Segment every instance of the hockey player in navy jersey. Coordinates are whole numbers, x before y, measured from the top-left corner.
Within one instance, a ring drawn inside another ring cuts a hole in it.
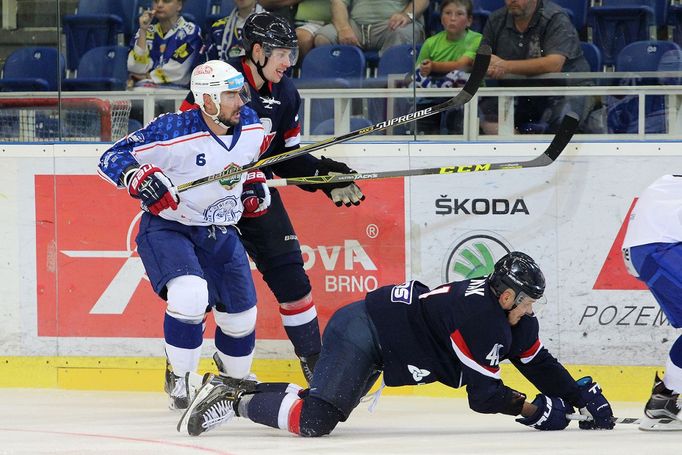
[[[367,294],[365,299],[340,308],[331,318],[324,334],[323,347],[309,390],[285,383],[259,383],[248,380],[237,388],[209,375],[177,426],[179,430],[196,436],[237,415],[258,423],[304,436],[320,436],[330,433],[340,421],[345,421],[382,372],[386,386],[414,385],[437,382],[456,388],[466,386],[470,408],[479,413],[501,413],[519,417],[517,422],[541,430],[563,430],[568,424],[567,415],[576,407],[590,419],[579,423],[582,429],[612,429],[612,410],[598,385],[588,376],[575,381],[567,371],[545,348],[538,337],[539,325],[533,313],[533,304],[544,295],[545,281],[541,270],[529,256],[513,251],[498,261],[492,274],[487,277],[445,284],[431,290],[417,281],[380,288]],[[507,359],[541,392],[529,403],[524,393],[509,388],[500,379],[500,362]]]
[[[215,342],[223,374],[240,380],[249,374],[255,345],[256,297],[248,260],[235,226],[241,217],[257,217],[267,212],[269,194],[264,174],[254,172],[191,189],[179,195],[172,184],[190,181],[231,168],[237,168],[257,159],[263,142],[263,127],[255,112],[245,104],[249,95],[242,74],[223,61],[210,61],[194,69],[191,79],[191,88],[201,108],[183,113],[162,115],[140,130],[120,140],[102,155],[99,166],[100,174],[119,188],[126,188],[132,197],[140,200],[143,212],[136,241],[138,251],[154,291],[167,302],[164,324],[165,349],[168,361],[166,388],[173,408],[186,408],[192,395],[184,377],[198,367],[201,350],[204,318],[208,307],[212,307],[216,323]]]
[[[306,379],[310,381],[315,363],[321,348],[319,325],[308,276],[304,270],[300,244],[279,193],[273,188],[271,205],[267,215],[254,219],[244,219],[238,224],[245,247],[279,304],[283,325],[299,359]],[[285,20],[266,11],[249,16],[244,24],[242,40],[247,54],[236,68],[244,73],[251,91],[251,106],[258,114],[265,128],[265,140],[268,147],[261,158],[299,148],[300,142],[300,127],[298,116],[301,98],[293,83],[284,73],[297,61],[298,45],[295,33]],[[262,169],[268,178],[275,174],[281,177],[307,176],[355,172],[345,164],[327,158],[319,159],[310,155],[305,155]],[[322,190],[336,205],[358,205],[365,198],[357,184],[338,184],[299,186],[306,191]],[[190,94],[180,109],[189,109],[194,101]]]

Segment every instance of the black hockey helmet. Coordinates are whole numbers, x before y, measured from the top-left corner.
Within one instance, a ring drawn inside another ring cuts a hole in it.
[[[533,299],[539,299],[543,296],[545,288],[545,279],[543,274],[539,267],[532,258],[525,253],[514,251],[504,256],[495,264],[493,273],[489,275],[488,282],[491,290],[498,298],[508,287],[514,290],[518,299],[522,292]]]
[[[255,43],[261,44],[267,52],[275,48],[285,48],[294,50],[298,53],[298,41],[295,32],[286,20],[270,12],[258,12],[250,15],[245,21],[242,32],[242,42],[247,53],[251,51]]]

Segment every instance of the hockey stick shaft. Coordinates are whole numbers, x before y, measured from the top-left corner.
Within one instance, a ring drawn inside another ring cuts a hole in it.
[[[612,421],[617,424],[641,424],[641,418],[634,418],[626,417],[628,418],[612,417]],[[585,421],[594,420],[590,416],[586,415],[578,414],[567,414],[566,417],[569,420],[581,421]]]
[[[564,118],[553,140],[542,154],[532,160],[519,162],[485,163],[448,166],[431,168],[361,173],[325,175],[315,176],[268,180],[268,187],[280,187],[289,185],[322,184],[352,182],[360,180],[368,180],[397,177],[421,176],[426,175],[483,172],[497,170],[508,170],[547,166],[555,161],[570,141],[578,125],[578,119],[575,113],[569,113]]]
[[[259,168],[272,165],[337,144],[344,142],[395,126],[419,120],[465,104],[473,98],[485,77],[490,59],[491,49],[486,45],[481,45],[478,50],[470,76],[465,85],[457,95],[443,103],[402,116],[388,120],[335,137],[330,137],[325,140],[259,160],[243,166],[238,170],[227,170],[176,186],[177,191],[182,192],[192,188],[218,180],[232,177]]]

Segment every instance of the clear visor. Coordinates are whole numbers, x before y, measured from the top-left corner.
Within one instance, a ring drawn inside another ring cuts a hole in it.
[[[250,90],[246,84],[236,91],[225,91],[221,92],[220,96],[221,102],[232,103],[236,104],[237,100],[240,99],[244,105],[251,101]]]
[[[277,63],[284,61],[288,61],[291,67],[296,64],[298,58],[299,52],[298,48],[275,48],[265,45],[263,47],[265,54],[268,59],[273,59]]]
[[[546,305],[546,299],[544,295],[538,299],[535,299],[526,294],[525,292],[521,291],[517,296],[514,302],[513,308],[520,307],[524,309],[527,314],[534,314],[536,315],[540,313]]]

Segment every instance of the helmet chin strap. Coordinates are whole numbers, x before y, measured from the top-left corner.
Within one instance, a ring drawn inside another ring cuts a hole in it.
[[[255,66],[257,71],[257,72],[264,82],[265,83],[269,82],[268,81],[263,71],[263,68],[267,65],[268,61],[268,57],[266,56],[265,55],[265,60],[263,65],[261,65],[254,59],[253,54],[253,50],[251,50],[249,57],[249,58]]]
[[[210,114],[205,110],[205,106],[202,104],[202,111],[212,119],[214,123],[223,128],[228,129],[230,128],[230,125],[226,125],[219,120],[219,115],[221,111],[219,100],[219,95],[210,94],[210,95],[214,102],[218,110],[217,114]]]

